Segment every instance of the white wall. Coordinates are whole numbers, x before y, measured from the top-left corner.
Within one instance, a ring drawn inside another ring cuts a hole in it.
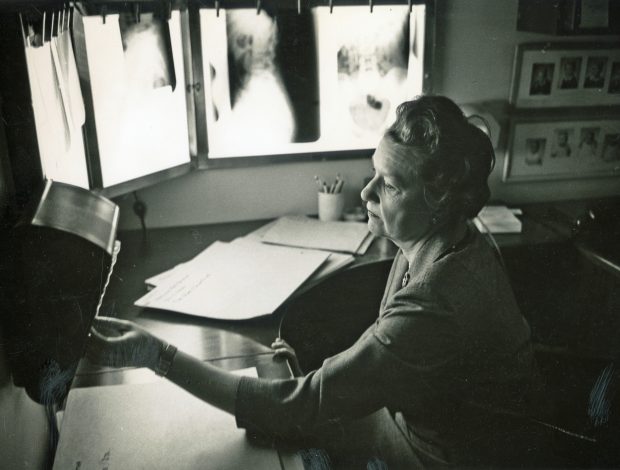
[[[339,171],[348,180],[347,197],[349,205],[356,205],[363,178],[370,174],[371,166],[369,160],[346,160],[342,161],[285,164],[246,168],[209,170],[193,173],[140,191],[139,195],[148,204],[147,225],[153,227],[197,224],[268,218],[288,213],[316,213],[316,198],[313,177],[315,173],[331,179]],[[517,0],[437,0],[437,22],[436,67],[434,73],[435,92],[449,96],[460,104],[508,99],[515,47],[518,43],[546,41],[594,41],[620,39],[616,37],[559,37],[516,32]],[[503,184],[501,180],[504,156],[499,152],[496,168],[491,177],[492,198],[514,204],[531,202],[585,198],[620,194],[620,178],[602,178],[567,181]],[[132,198],[127,196],[118,200],[121,206],[121,228],[137,228],[139,224],[131,209]]]

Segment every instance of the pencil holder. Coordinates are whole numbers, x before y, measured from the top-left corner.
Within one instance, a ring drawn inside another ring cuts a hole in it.
[[[336,221],[342,218],[344,206],[344,193],[330,193],[318,192],[318,212],[319,220],[324,221]]]

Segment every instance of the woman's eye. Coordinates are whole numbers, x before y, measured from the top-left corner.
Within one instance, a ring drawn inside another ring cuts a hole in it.
[[[388,183],[385,183],[385,187],[388,191],[393,192],[397,191],[397,188]]]

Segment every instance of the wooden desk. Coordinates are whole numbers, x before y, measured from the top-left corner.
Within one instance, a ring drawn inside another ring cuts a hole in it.
[[[260,318],[237,322],[216,320],[135,307],[132,303],[147,291],[143,280],[190,259],[216,240],[228,241],[248,233],[263,225],[266,221],[240,223],[150,230],[145,239],[141,232],[127,232],[118,234],[122,246],[100,314],[134,320],[154,334],[175,345],[180,349],[201,359],[230,370],[256,367],[260,377],[277,378],[290,377],[290,371],[285,361],[274,361],[270,344],[277,335],[282,310]],[[73,389],[103,385],[138,384],[154,381],[153,373],[145,369],[129,369],[118,370],[96,367],[83,360],[72,385]],[[393,257],[396,250],[389,242],[374,243],[368,254],[355,261],[360,264]],[[300,461],[293,449],[278,448],[280,461],[284,468],[299,468]]]

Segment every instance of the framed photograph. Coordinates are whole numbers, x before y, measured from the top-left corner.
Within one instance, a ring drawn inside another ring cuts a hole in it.
[[[510,124],[510,140],[505,161],[503,180],[507,182],[560,179],[570,179],[605,176],[620,176],[620,117],[568,118],[564,115],[555,118],[541,117],[514,117]]]
[[[518,45],[515,56],[514,70],[510,98],[512,104],[519,108],[526,108],[594,106],[620,104],[620,45],[609,43],[567,43],[559,44],[537,43]]]

